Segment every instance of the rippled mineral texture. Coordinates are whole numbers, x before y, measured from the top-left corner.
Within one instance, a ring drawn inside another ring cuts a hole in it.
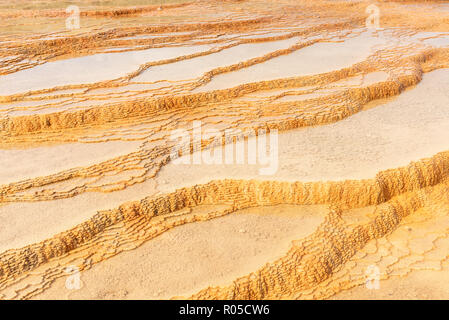
[[[184,1],[152,0],[64,1],[0,0],[0,298],[5,299],[426,299],[449,299],[449,188],[449,4],[445,1],[384,1],[300,0]]]

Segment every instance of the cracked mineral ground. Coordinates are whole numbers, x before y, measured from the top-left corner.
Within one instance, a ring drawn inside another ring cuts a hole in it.
[[[69,1],[0,0],[0,299],[449,299],[449,6],[447,1],[378,1],[373,8],[371,1],[307,0],[162,0],[79,0],[74,8]]]

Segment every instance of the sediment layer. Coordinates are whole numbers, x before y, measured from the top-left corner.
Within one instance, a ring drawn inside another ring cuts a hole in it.
[[[63,170],[41,161],[43,174],[32,172],[33,166],[11,164],[11,177],[0,183],[0,209],[3,215],[25,215],[25,205],[36,202],[56,209],[63,200],[92,201],[98,205],[88,218],[74,207],[72,228],[45,225],[39,227],[66,231],[22,245],[13,235],[7,239],[0,254],[0,297],[6,299],[38,298],[56,282],[66,276],[66,266],[75,266],[82,272],[124,251],[135,249],[166,231],[183,224],[194,223],[233,214],[243,209],[280,205],[327,205],[329,209],[324,221],[308,236],[295,239],[282,257],[224,286],[210,285],[194,294],[179,293],[191,299],[275,299],[279,298],[322,299],[364,283],[364,254],[378,264],[391,259],[384,277],[405,276],[412,270],[426,267],[431,262],[442,266],[448,258],[444,253],[431,259],[439,247],[433,242],[428,251],[407,245],[408,254],[401,254],[388,239],[401,232],[404,222],[424,216],[434,220],[442,219],[449,209],[446,194],[448,190],[449,152],[444,150],[430,158],[415,161],[404,167],[381,171],[372,179],[306,182],[221,179],[202,184],[183,181],[188,187],[162,192],[157,179],[160,170],[175,158],[172,151],[178,142],[171,138],[174,130],[184,130],[193,136],[192,122],[199,120],[204,128],[241,131],[236,140],[248,138],[259,130],[284,132],[301,128],[305,130],[338,122],[394,99],[413,87],[419,87],[426,74],[449,67],[449,22],[446,9],[439,1],[421,2],[422,11],[405,1],[383,1],[379,3],[381,28],[367,28],[367,1],[179,1],[169,4],[131,7],[124,4],[108,7],[80,4],[81,29],[67,30],[60,26],[68,16],[63,7],[46,8],[46,1],[31,9],[12,8],[0,0],[0,147],[3,155],[22,154],[31,162],[35,157],[60,151]],[[227,145],[230,141],[203,138],[200,142],[200,150]],[[70,156],[86,144],[97,148],[97,154]],[[186,142],[177,156],[198,152],[194,143]],[[148,196],[138,201],[121,201],[125,193]],[[109,210],[99,199],[98,194],[111,194]],[[113,142],[122,147],[121,152],[111,152]],[[69,158],[80,158],[83,165],[73,165]],[[447,239],[447,232],[441,228],[438,239]],[[65,72],[75,67],[82,70],[75,75]],[[442,92],[447,91],[443,84],[434,83]],[[375,210],[369,214],[362,213],[372,206]],[[422,263],[410,262],[412,255]],[[372,245],[377,249],[376,253],[368,252]],[[143,192],[152,182],[154,189]],[[419,238],[410,234],[409,242]],[[111,66],[120,72],[108,72]],[[47,219],[56,211],[50,210]]]
[[[224,180],[182,189],[161,197],[144,199],[139,202],[125,204],[116,209],[98,213],[88,221],[51,239],[21,249],[9,250],[1,255],[2,292],[7,292],[29,276],[41,278],[39,285],[9,298],[30,297],[51,284],[54,279],[63,275],[67,260],[71,262],[78,261],[81,270],[127,249],[130,242],[132,248],[177,225],[214,218],[240,209],[256,206],[283,204],[310,205],[325,204],[330,205],[330,212],[321,226],[308,238],[293,244],[286,256],[247,277],[236,280],[230,287],[205,289],[192,298],[256,299],[289,297],[320,283],[332,275],[333,271],[342,265],[370,240],[381,237],[393,231],[404,217],[425,206],[427,194],[437,193],[446,188],[449,162],[449,154],[441,153],[431,158],[414,163],[406,167],[380,172],[375,179],[368,180],[321,183],[304,183],[241,181]],[[369,223],[348,228],[340,217],[343,210],[374,205],[380,206],[375,216]],[[192,216],[188,213],[173,216],[174,212],[201,205],[228,205],[229,209]],[[158,220],[153,226],[152,219]]]

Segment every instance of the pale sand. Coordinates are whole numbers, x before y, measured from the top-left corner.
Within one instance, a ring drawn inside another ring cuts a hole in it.
[[[300,239],[312,233],[323,220],[328,211],[325,206],[304,206],[280,205],[271,207],[259,207],[242,210],[226,216],[203,222],[182,225],[165,232],[160,236],[147,242],[138,248],[118,255],[94,266],[90,269],[81,273],[82,288],[78,290],[69,290],[65,287],[66,277],[57,279],[48,290],[34,298],[39,299],[165,299],[177,296],[187,296],[209,285],[224,285],[239,277],[243,276],[284,255],[289,248],[291,241]]]

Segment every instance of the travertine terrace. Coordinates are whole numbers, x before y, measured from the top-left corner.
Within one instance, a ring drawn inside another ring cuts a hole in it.
[[[0,1],[0,299],[178,299],[244,299],[449,298],[449,285],[438,280],[449,276],[449,4],[445,1],[383,1],[293,0],[103,1],[78,0],[79,14],[64,1]],[[264,134],[276,136],[276,167],[267,174],[261,174],[268,163],[249,163],[250,153],[240,162],[207,164],[189,161],[240,143],[248,146]],[[173,132],[185,132],[194,137],[198,122],[203,130],[214,129],[216,133],[239,132],[229,139],[204,137],[197,143],[174,140]],[[78,288],[67,281],[75,276],[81,278]]]

